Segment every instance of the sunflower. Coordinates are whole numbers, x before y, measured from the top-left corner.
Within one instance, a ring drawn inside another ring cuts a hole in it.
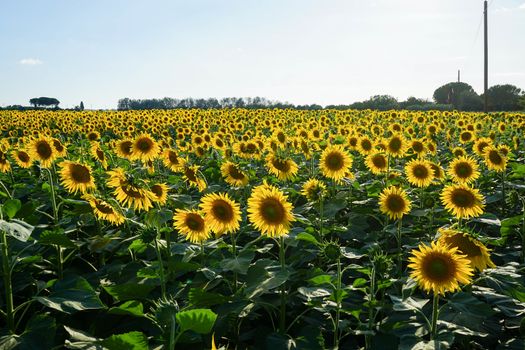
[[[173,218],[174,222],[174,226],[185,238],[193,243],[202,243],[210,237],[210,227],[206,223],[203,217],[199,211],[195,210],[177,210]]]
[[[466,156],[466,152],[464,148],[460,147],[456,147],[452,150],[452,154],[456,157],[461,157]]]
[[[331,145],[326,148],[321,155],[320,162],[320,168],[323,175],[338,182],[343,178],[347,172],[349,172],[352,165],[352,159],[344,150],[342,146],[338,145]]]
[[[57,157],[57,153],[53,145],[53,140],[45,136],[41,136],[30,143],[29,148],[29,154],[31,158],[38,160],[42,168],[49,168]]]
[[[282,158],[274,154],[269,154],[266,158],[266,165],[270,173],[274,175],[281,180],[287,180],[293,178],[296,174],[298,170],[298,166],[292,159],[288,159]]]
[[[444,177],[444,172],[440,164],[438,163],[433,162],[429,161],[429,163],[433,171],[433,176],[435,180],[442,180]]]
[[[191,166],[187,165],[185,165],[183,169],[183,177],[187,182],[190,186],[197,187],[199,191],[204,191],[205,188],[206,190],[207,185],[205,180],[203,179],[199,173],[199,166],[195,165]]]
[[[169,190],[168,186],[164,183],[157,183],[150,186],[150,191],[155,195],[153,201],[160,204],[160,205],[164,205],[166,203],[168,195],[168,190]]]
[[[480,216],[483,212],[484,205],[483,203],[484,197],[479,192],[479,190],[471,188],[464,184],[452,184],[454,185],[449,185],[444,188],[441,194],[441,200],[446,209],[454,214],[458,218],[466,218]]]
[[[473,140],[474,136],[472,132],[467,130],[461,131],[459,141],[464,144],[465,144]]]
[[[113,224],[119,225],[125,222],[125,218],[115,207],[108,203],[90,194],[84,194],[83,197],[89,203],[93,210],[95,216],[100,219],[107,221]]]
[[[326,185],[322,182],[316,179],[310,179],[303,184],[301,194],[305,196],[309,201],[315,202],[319,200],[325,195],[326,191]]]
[[[211,231],[218,235],[221,235],[225,233],[231,233],[236,231],[240,228],[241,214],[240,206],[225,193],[213,193],[205,196],[201,199],[201,204],[199,205],[204,215],[206,223],[210,228]]]
[[[392,219],[400,219],[404,215],[410,212],[411,208],[411,203],[405,191],[399,187],[393,186],[384,189],[379,197],[379,207],[381,212],[387,215]]]
[[[479,271],[483,271],[487,267],[493,268],[496,265],[491,261],[489,250],[484,244],[467,233],[449,228],[441,228],[437,230],[440,235],[438,243],[444,246],[448,246],[452,248],[457,248],[459,253],[466,255],[466,258],[470,260],[471,266]]]
[[[474,181],[478,178],[480,174],[478,170],[478,165],[475,160],[468,156],[461,156],[463,157],[456,158],[450,163],[447,172],[454,182],[468,184]]]
[[[186,160],[178,155],[177,151],[173,149],[165,149],[162,155],[164,165],[171,170],[171,171],[176,172],[182,171],[186,163]]]
[[[69,161],[64,161],[58,164],[60,168],[59,173],[61,180],[62,184],[67,191],[71,193],[75,193],[79,191],[82,193],[86,193],[87,191],[92,190],[96,188],[93,177],[91,173],[92,171],[90,166],[75,162]]]
[[[386,152],[390,155],[394,157],[399,158],[403,157],[407,150],[408,146],[406,139],[400,134],[395,134],[391,136],[386,145]]]
[[[132,145],[132,151],[131,160],[140,160],[144,162],[153,161],[158,155],[160,151],[160,148],[158,144],[149,134],[144,133],[135,138]]]
[[[240,187],[244,186],[248,183],[249,179],[247,175],[235,164],[229,161],[227,161],[221,165],[221,172],[226,182],[230,185]]]
[[[425,143],[418,139],[414,139],[416,140],[412,140],[411,143],[410,147],[414,153],[418,155],[418,157],[424,156],[426,150]]]
[[[0,151],[0,172],[5,173],[11,170],[10,162],[8,161],[7,157],[7,153],[5,153],[2,151]]]
[[[373,144],[371,140],[368,137],[364,136],[359,138],[357,148],[359,153],[363,155],[365,155],[370,154],[373,150]]]
[[[252,193],[248,201],[248,217],[253,226],[264,234],[273,237],[279,237],[287,234],[290,230],[291,222],[295,220],[292,213],[292,204],[288,202],[287,197],[280,190],[273,186],[265,184],[253,189]]]
[[[480,157],[484,155],[485,151],[485,148],[489,146],[492,146],[493,141],[489,138],[483,137],[482,138],[478,138],[475,142],[473,146],[473,151],[474,149],[475,153],[479,155]]]
[[[367,167],[373,174],[377,175],[386,172],[388,168],[388,159],[385,155],[380,153],[375,153],[377,154],[371,154],[366,157],[366,159],[365,163]]]
[[[56,152],[57,159],[59,157],[65,157],[67,153],[67,148],[63,145],[59,139],[55,138],[52,139],[52,142],[53,146]]]
[[[432,182],[434,177],[434,172],[429,162],[425,160],[414,159],[408,162],[405,167],[405,172],[409,183],[418,187],[425,187],[429,186]]]
[[[102,167],[106,170],[108,166],[107,160],[105,154],[100,146],[99,142],[94,141],[92,142],[91,143],[90,150],[92,155],[94,159],[101,163]]]
[[[12,155],[15,160],[16,163],[22,168],[30,168],[33,162],[28,152],[22,149],[14,151],[13,151]]]
[[[132,154],[132,150],[133,142],[129,139],[124,139],[118,141],[115,146],[115,152],[119,158],[130,159]]]
[[[461,288],[458,284],[469,284],[472,278],[473,272],[470,262],[465,256],[459,254],[456,248],[451,248],[437,244],[433,241],[430,246],[422,244],[419,245],[419,249],[412,250],[412,255],[409,259],[409,267],[412,271],[410,275],[419,285],[425,291],[443,295],[447,292],[453,292]]]
[[[142,210],[147,211],[153,207],[153,202],[157,199],[154,193],[146,189],[140,187],[133,183],[132,179],[127,176],[123,169],[117,167],[116,169],[108,172],[109,178],[107,183],[108,187],[114,188],[114,194],[119,203],[127,207],[132,207],[137,210]]]
[[[504,172],[507,164],[507,158],[499,152],[497,148],[492,146],[486,146],[484,154],[485,162],[489,170],[494,170],[497,172]]]

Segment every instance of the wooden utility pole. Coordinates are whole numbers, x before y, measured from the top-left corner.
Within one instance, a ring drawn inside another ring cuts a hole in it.
[[[457,80],[459,84],[460,80],[460,71],[458,68],[458,80]]]
[[[485,0],[484,3],[484,112],[487,113],[488,109],[488,98],[487,94],[488,86],[488,31],[487,8],[487,0]]]

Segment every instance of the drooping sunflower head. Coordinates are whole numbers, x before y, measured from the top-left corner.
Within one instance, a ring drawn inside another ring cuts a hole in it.
[[[240,205],[233,200],[225,193],[213,193],[205,196],[201,199],[200,207],[204,215],[206,223],[215,234],[220,235],[237,231],[240,227],[241,215]]]
[[[492,145],[492,140],[489,138],[481,137],[476,140],[473,146],[473,148],[474,152],[480,156],[483,156],[485,152],[485,148]]]
[[[475,160],[467,156],[461,156],[463,157],[455,158],[450,164],[447,172],[454,182],[467,184],[474,181],[478,178],[480,174],[478,170],[478,165]]]
[[[210,238],[210,227],[206,225],[205,219],[198,210],[177,210],[173,218],[175,227],[185,238],[193,243],[201,243]]]
[[[436,162],[433,162],[429,161],[429,164],[433,171],[433,178],[436,180],[442,180],[444,177],[444,172],[440,164]]]
[[[326,185],[322,182],[316,179],[310,179],[303,184],[301,194],[305,196],[309,201],[315,202],[319,200],[325,195],[326,191]]]
[[[84,194],[83,197],[89,203],[93,210],[94,215],[98,218],[109,222],[115,225],[119,225],[125,222],[125,218],[121,212],[112,205],[103,200],[96,197],[91,194]]]
[[[274,154],[269,154],[266,158],[266,164],[268,169],[271,174],[275,175],[278,179],[283,180],[287,180],[293,178],[296,174],[298,170],[298,166],[292,159],[288,159],[280,157]]]
[[[264,184],[253,189],[250,197],[248,200],[248,217],[253,226],[264,234],[273,237],[279,237],[285,235],[289,232],[291,224],[295,219],[292,213],[292,204],[288,202],[287,196],[274,186]]]
[[[132,154],[132,150],[133,142],[129,139],[122,139],[124,140],[119,140],[116,144],[115,148],[115,152],[119,157],[127,159],[130,159]]]
[[[424,291],[442,295],[446,292],[453,292],[460,289],[460,284],[467,284],[471,282],[473,271],[469,260],[465,257],[457,252],[457,248],[451,248],[432,242],[430,246],[422,244],[420,244],[418,249],[414,249],[410,258],[408,267],[412,270],[410,275]]]
[[[29,149],[30,157],[39,161],[41,166],[44,168],[50,167],[53,162],[58,156],[56,151],[53,146],[53,140],[47,137],[39,137],[31,142]]]
[[[386,215],[393,220],[402,218],[406,214],[410,212],[411,208],[411,203],[406,192],[402,189],[398,187],[394,186],[389,187],[384,189],[379,197],[379,207],[381,212]]]
[[[164,165],[172,171],[177,172],[181,171],[184,167],[186,163],[186,161],[183,157],[179,156],[178,152],[176,150],[172,149],[166,149],[163,153],[163,161]]]
[[[150,186],[150,191],[154,194],[153,201],[158,203],[163,206],[166,202],[168,197],[168,191],[169,189],[166,183],[156,183]]]
[[[52,139],[52,144],[57,155],[57,157],[65,157],[67,153],[67,149],[62,143],[59,139],[55,138]]]
[[[59,174],[61,179],[61,183],[68,192],[73,193],[80,191],[81,193],[85,193],[96,188],[93,177],[91,167],[88,165],[70,161],[64,161],[59,164],[60,169]]]
[[[434,172],[429,162],[425,160],[413,159],[406,164],[405,171],[407,178],[409,183],[418,187],[426,187],[431,184],[434,177]]]
[[[101,164],[104,169],[108,169],[108,165],[105,153],[104,152],[101,147],[100,143],[96,141],[92,141],[91,143],[90,150],[92,155],[95,160]]]
[[[205,188],[206,190],[207,184],[205,180],[202,176],[199,171],[199,166],[197,165],[189,166],[191,165],[186,164],[183,169],[183,177],[189,185],[193,187],[197,187],[199,191],[204,191]]]
[[[366,157],[366,159],[365,163],[367,167],[373,174],[377,175],[386,172],[388,168],[388,159],[385,155],[380,153],[375,153],[377,154],[371,154]]]
[[[352,159],[348,153],[344,150],[342,146],[338,145],[331,145],[326,148],[321,155],[320,162],[320,167],[322,174],[326,177],[334,180],[339,181],[345,177],[345,174],[349,172],[352,165]]]
[[[7,153],[0,151],[0,172],[5,173],[11,170],[11,166],[9,161],[7,158]]]
[[[484,154],[485,163],[489,169],[498,172],[502,172],[505,170],[507,163],[507,158],[502,154],[500,152],[496,147],[490,146],[486,146]]]
[[[462,218],[477,217],[483,213],[484,205],[483,203],[484,197],[480,194],[479,190],[471,188],[464,184],[453,184],[445,187],[441,194],[441,201],[445,208],[458,218]]]
[[[441,228],[437,230],[440,235],[438,243],[444,246],[448,246],[453,248],[457,248],[459,253],[463,254],[470,260],[471,266],[479,271],[483,271],[487,267],[493,268],[495,265],[490,258],[489,249],[481,242],[467,233],[450,228]]]
[[[133,141],[131,158],[134,160],[140,160],[144,162],[152,161],[157,158],[160,150],[160,147],[156,141],[148,134],[143,133],[137,137]]]
[[[223,177],[226,182],[233,186],[239,187],[243,187],[248,183],[249,179],[247,175],[239,168],[239,166],[229,161],[227,161],[221,165],[221,172]]]

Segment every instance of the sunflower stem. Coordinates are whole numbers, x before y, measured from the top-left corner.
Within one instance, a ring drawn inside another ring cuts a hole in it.
[[[397,229],[396,233],[397,233],[396,237],[397,241],[397,252],[398,258],[397,265],[398,275],[401,276],[402,274],[402,266],[403,256],[401,240],[402,238],[401,227],[402,229],[402,218],[399,218],[397,224]]]
[[[336,287],[337,291],[337,299],[336,316],[334,328],[334,349],[338,349],[339,345],[339,327],[341,307],[342,291],[342,287],[341,289],[342,283],[341,261],[340,257],[338,257],[337,262],[337,283]]]
[[[159,267],[159,275],[161,286],[161,295],[163,299],[166,299],[166,284],[164,272],[163,262],[161,252],[158,243],[158,234],[157,234],[154,241],[156,253],[158,261]]]
[[[319,209],[320,221],[319,234],[322,242],[323,240],[324,242],[323,231],[324,211],[324,197],[325,196],[321,195],[319,203]]]
[[[431,333],[431,340],[435,340],[437,333],[437,322],[439,314],[439,294],[435,293],[434,292],[433,301],[433,310],[432,314]]]
[[[2,257],[3,275],[5,292],[6,314],[7,327],[11,333],[15,333],[14,312],[12,284],[12,278],[11,269],[9,265],[8,248],[7,235],[5,231],[1,231],[2,243],[2,249],[1,247]]]
[[[280,334],[284,335],[286,331],[286,293],[285,295],[286,290],[285,283],[283,283],[280,290],[280,309],[279,330]],[[284,236],[281,236],[279,240],[279,257],[282,273],[285,269],[285,255]]]
[[[502,217],[505,217],[506,213],[506,202],[505,183],[505,169],[502,173],[501,179],[502,197]]]
[[[236,237],[235,232],[232,232],[231,236],[232,238],[232,253],[235,261],[237,260],[237,256]],[[235,294],[237,292],[238,276],[237,272],[235,270],[234,273],[234,284],[233,289]]]

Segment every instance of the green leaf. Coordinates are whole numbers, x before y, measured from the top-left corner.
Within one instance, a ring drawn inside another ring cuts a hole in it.
[[[315,285],[328,284],[330,284],[332,279],[333,278],[329,275],[323,274],[325,275],[319,275],[312,278],[308,280],[311,283]]]
[[[297,233],[296,240],[300,240],[305,241],[311,243],[315,245],[318,245],[319,243],[316,238],[312,235],[308,233],[304,232],[302,232],[298,234]]]
[[[72,314],[79,311],[94,309],[101,309],[105,307],[92,287],[83,277],[70,275],[56,282],[51,289],[50,295],[46,297],[36,297],[35,300],[48,307],[68,314]]]
[[[195,306],[202,307],[208,307],[220,304],[225,304],[228,300],[228,298],[222,294],[216,293],[207,292],[201,288],[191,288],[188,294],[188,299],[191,304]]]
[[[8,222],[4,220],[0,220],[0,230],[6,232],[10,236],[19,240],[25,243],[29,238],[34,228],[33,226],[26,223],[20,220],[13,219]]]
[[[144,218],[146,225],[160,228],[161,227],[173,218],[173,213],[171,210],[165,209],[152,209],[147,212],[147,213]]]
[[[135,299],[142,299],[146,298],[149,294],[156,286],[143,284],[133,283],[127,283],[125,284],[111,285],[103,286],[104,290],[109,294],[117,301],[121,301]]]
[[[305,296],[307,300],[318,298],[326,297],[331,295],[331,291],[327,288],[323,287],[300,287],[296,290],[302,295]]]
[[[273,263],[266,260],[259,260],[257,264],[250,267],[248,271],[246,293],[250,299],[265,293],[281,285],[287,281],[291,273],[287,269],[283,270],[278,266],[271,265],[264,267],[263,265],[267,263]]]
[[[39,243],[45,245],[58,245],[62,247],[69,248],[75,248],[76,246],[65,234],[63,229],[56,229],[52,231],[48,230],[42,232],[38,240]]]
[[[144,316],[143,310],[143,306],[141,302],[136,300],[131,300],[124,303],[117,307],[112,307],[108,312],[109,314],[124,315],[135,316],[140,317]]]
[[[221,268],[225,271],[232,271],[241,274],[245,275],[255,255],[255,252],[251,250],[245,250],[240,252],[238,256],[234,258],[225,259],[221,261]]]
[[[21,201],[17,199],[9,199],[3,204],[2,208],[5,214],[11,219],[15,216],[22,206]]]
[[[213,327],[216,320],[217,316],[212,310],[208,309],[192,309],[194,310],[183,311],[176,314],[176,319],[182,331],[190,330],[200,334],[206,334],[210,333]]]
[[[405,299],[404,300],[398,297],[391,295],[390,296],[390,297],[393,303],[393,307],[394,311],[409,311],[420,310],[430,301],[427,299],[417,299],[410,297],[409,297]]]
[[[104,339],[101,343],[105,348],[113,350],[149,350],[147,337],[141,332],[134,331],[128,333],[113,335],[108,338]]]

